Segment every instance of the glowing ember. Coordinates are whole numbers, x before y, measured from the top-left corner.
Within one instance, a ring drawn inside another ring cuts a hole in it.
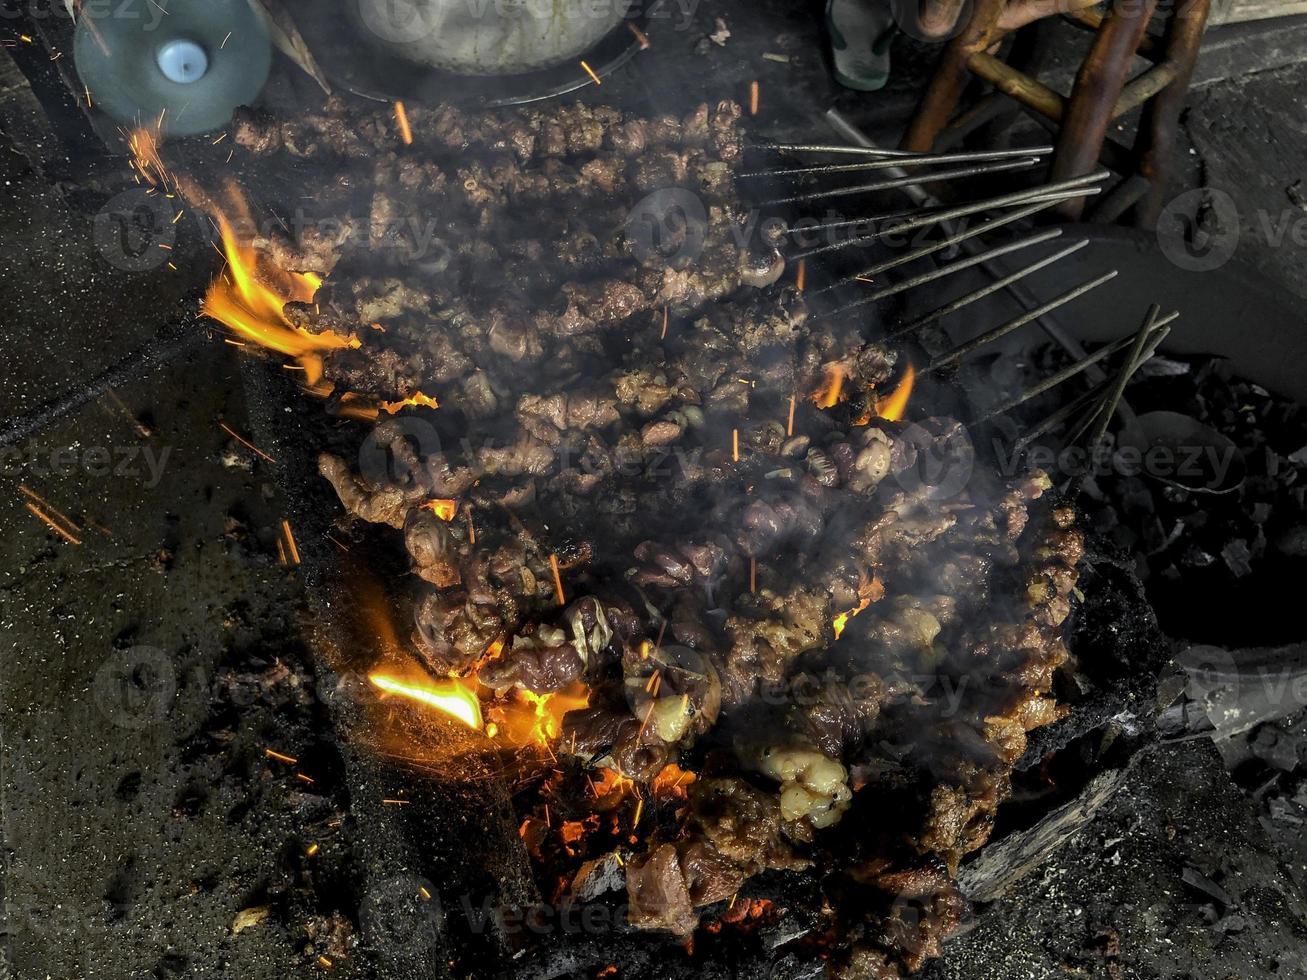
[[[907,407],[913,388],[915,380],[915,368],[909,363],[900,383],[894,391],[882,399],[877,399],[875,406],[876,415],[890,421],[897,421],[901,419]]]
[[[828,367],[826,379],[822,389],[814,394],[813,399],[818,407],[824,409],[832,408],[839,403],[845,377],[845,371],[842,365],[835,364]]]
[[[297,358],[306,375],[307,385],[316,385],[322,377],[322,362],[318,352],[344,348],[359,348],[360,340],[328,331],[312,334],[293,326],[283,313],[284,304],[294,301],[310,302],[322,281],[313,274],[287,272],[275,266],[249,246],[241,244],[230,220],[220,212],[216,217],[222,238],[227,268],[210,286],[204,301],[203,314],[224,324],[241,336],[277,352]]]
[[[457,513],[457,501],[452,499],[435,499],[423,504],[422,508],[430,511],[443,521],[448,522],[453,520]],[[502,642],[499,647],[502,649]]]
[[[557,600],[559,606],[565,606],[565,595],[561,579],[560,567],[556,555],[550,554],[550,561],[551,569]]]
[[[661,798],[673,797],[683,799],[687,797],[687,787],[698,779],[694,772],[682,769],[674,763],[670,763],[659,772],[652,782],[652,790],[655,796]]]
[[[635,785],[632,780],[624,776],[615,769],[605,767],[599,770],[599,780],[589,780],[591,790],[596,800],[604,800],[615,795],[619,797],[635,791]]]
[[[374,673],[369,676],[370,683],[383,691],[401,696],[434,708],[458,720],[468,727],[479,731],[483,727],[480,704],[474,689],[461,680],[453,679],[442,682],[429,682],[418,684],[402,682],[384,674]]]
[[[639,43],[642,51],[651,48],[651,42],[647,35],[637,26],[631,22],[627,20],[627,26],[630,31],[635,37]]]

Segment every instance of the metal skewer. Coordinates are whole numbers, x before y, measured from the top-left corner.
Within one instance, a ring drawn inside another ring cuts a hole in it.
[[[1125,338],[1105,346],[1042,380],[1030,388],[994,406],[983,415],[973,420],[972,424],[979,424],[1009,411],[1082,373],[1092,365],[1117,353],[1133,342],[1135,338]],[[1179,318],[1180,314],[1176,311],[1152,323],[1150,331],[1144,337],[1149,339]],[[1141,354],[1136,353],[1133,357],[1136,361]]]
[[[913,151],[873,147],[851,146],[847,144],[786,144],[760,143],[751,147],[752,149],[789,154],[810,153],[825,153],[839,155],[872,155],[903,158],[920,155]]]
[[[893,340],[919,329],[946,316],[956,312],[977,301],[995,293],[1024,278],[1077,252],[1089,244],[1088,240],[1084,239],[1009,275],[977,289],[930,312],[894,330],[888,335],[888,339]]]
[[[1138,333],[1132,340],[1136,353],[1123,364],[1121,371],[1113,380],[1106,397],[1100,400],[1067,437],[1067,444],[1073,444],[1092,427],[1096,429],[1094,437],[1088,444],[1091,450],[1101,441],[1123,395],[1126,386],[1140,365],[1152,355],[1162,340],[1155,340],[1144,354],[1144,349],[1149,343],[1149,326],[1157,314],[1152,307]]]
[[[962,344],[931,362],[922,373],[932,373],[942,368],[956,363],[972,352],[1010,333],[1075,300],[1118,276],[1118,270],[1111,270],[1068,291],[1033,310],[988,331]]]
[[[811,174],[826,174],[852,172],[910,166],[930,166],[948,163],[979,162],[1020,158],[1042,157],[1051,152],[1052,147],[1041,147],[1028,150],[1010,149],[969,153],[965,152],[914,155],[909,157],[898,156],[849,164],[830,164],[774,168],[740,173],[737,178],[797,176]]]
[[[1104,379],[1068,405],[1058,409],[1019,439],[1013,448],[1019,451],[1028,446],[1045,433],[1054,429],[1069,419],[1076,417],[1080,410],[1102,398],[1112,382],[1111,378]],[[1132,368],[1132,372],[1145,365],[1170,334],[1171,327],[1163,327],[1155,332],[1151,341]],[[1117,351],[1123,349],[1133,338],[1127,337],[1116,346]],[[1068,439],[1067,444],[1073,443],[1075,439]]]
[[[862,148],[877,149],[876,144],[836,109],[829,109],[823,116],[826,123],[848,143]],[[1044,319],[1039,322],[1040,328],[1075,359],[1081,359],[1087,355],[1082,345],[1050,320]],[[919,208],[938,207],[939,203],[919,186],[904,188],[904,193],[908,195]],[[1007,292],[1020,306],[1028,308],[1038,301],[1018,282],[1005,287]],[[1004,273],[988,262],[980,268],[992,278],[1000,278]],[[1092,366],[1088,376],[1096,383],[1105,379],[1100,367]],[[1128,419],[1133,417],[1129,407],[1123,400],[1120,409],[1122,416]],[[963,248],[970,251],[977,246],[973,243],[964,243]],[[1108,172],[1102,168],[1098,173],[1090,176],[1100,178]]]
[[[815,291],[818,294],[833,290],[853,281],[872,279],[876,276],[942,250],[956,246],[963,242],[1052,207],[1057,202],[1041,202],[996,218],[933,243],[867,268],[857,273]]]
[[[903,223],[884,228],[869,235],[816,247],[791,256],[795,260],[809,258],[848,247],[870,245],[889,233],[905,233],[919,228],[954,220],[995,208],[1074,198],[1100,193],[1101,188],[1091,185],[1107,176],[1106,170],[1097,174],[1031,189],[1006,194],[922,215],[920,211],[897,212],[855,220],[848,220],[804,227],[804,231],[809,233],[882,223],[904,219]]]
[[[1105,393],[1111,383],[1111,378],[1104,380],[1079,396],[1071,402],[1060,407],[1014,442],[1013,448],[1015,452],[1021,452],[1036,440],[1076,416]]]
[[[1122,371],[1118,375],[1113,384],[1109,395],[1098,411],[1098,421],[1094,426],[1088,445],[1091,453],[1105,436],[1112,417],[1129,381],[1139,366],[1141,357],[1160,314],[1160,305],[1154,303],[1150,307],[1135,337],[1131,352]]]
[[[877,182],[796,195],[767,202],[762,206],[773,206],[878,192],[926,182],[936,182],[974,176],[1026,169],[1036,166],[1041,162],[1038,158],[1024,158],[1013,161],[1004,161],[957,168],[936,173],[911,175]]]
[[[1015,451],[1021,451],[1038,438],[1074,417],[1088,406],[1101,399],[1115,380],[1108,377],[1070,403],[1058,409],[1020,438],[1014,445]],[[1170,333],[1170,327],[1161,327],[1155,331],[1149,344],[1133,366],[1132,373],[1149,360]],[[1126,338],[1111,346],[1116,352],[1131,344],[1133,338]],[[1167,318],[1168,322],[1177,317],[1178,313]],[[1074,439],[1067,439],[1068,444],[1074,443]]]
[[[956,261],[875,291],[853,302],[828,312],[818,314],[818,316],[834,316],[873,303],[916,287],[942,279],[990,260],[1060,237],[1063,233],[1063,228],[1054,228],[1020,239]]]

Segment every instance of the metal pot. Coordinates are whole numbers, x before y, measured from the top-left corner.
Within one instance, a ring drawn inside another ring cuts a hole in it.
[[[423,65],[467,75],[510,75],[551,67],[576,58],[598,42],[625,18],[630,0],[347,0],[347,5],[362,24],[364,36],[374,40],[383,51]]]

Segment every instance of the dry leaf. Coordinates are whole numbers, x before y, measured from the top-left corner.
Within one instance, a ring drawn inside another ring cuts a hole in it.
[[[244,930],[260,924],[271,913],[268,906],[259,906],[240,910],[232,922],[231,931],[234,936]]]

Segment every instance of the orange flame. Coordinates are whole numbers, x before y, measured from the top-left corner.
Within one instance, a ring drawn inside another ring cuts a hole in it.
[[[590,789],[596,800],[603,800],[615,794],[620,796],[630,792],[635,792],[635,785],[633,781],[623,775],[615,769],[608,767],[602,767],[599,771],[599,780],[590,779]]]
[[[563,715],[571,711],[586,707],[589,702],[589,688],[578,680],[561,691],[542,695],[523,690],[517,691],[512,702],[493,708],[492,715],[496,722],[497,733],[505,741],[515,746],[539,745],[547,747],[556,741],[561,733]]]
[[[407,407],[425,407],[434,409],[439,408],[439,403],[436,398],[421,392],[417,392],[407,398],[393,402],[382,402],[379,407],[389,414],[393,415]]]
[[[819,408],[826,409],[834,407],[839,402],[846,374],[842,365],[834,364],[827,368],[826,378],[823,388],[813,395],[813,400]]]
[[[452,521],[457,513],[457,501],[452,499],[435,499],[421,505],[421,509],[429,510],[444,522]]]
[[[836,616],[832,623],[835,637],[837,641],[847,626],[849,619],[858,615],[872,603],[880,600],[885,594],[884,586],[880,579],[874,575],[868,578],[864,573],[860,573],[860,582],[858,592],[860,599],[859,604],[854,608]]]
[[[314,335],[292,325],[282,311],[287,302],[310,302],[323,280],[311,273],[291,273],[278,268],[248,245],[242,245],[230,220],[220,212],[216,214],[228,267],[210,286],[204,301],[203,314],[224,324],[240,335],[270,349],[297,359],[305,372],[307,385],[316,385],[322,376],[322,359],[318,352],[362,346],[357,338],[328,331]],[[244,201],[238,201],[238,206],[244,211]]]
[[[865,598],[853,609],[836,616],[833,621],[833,626],[835,639],[838,640],[845,629],[850,618],[857,615],[866,608],[870,604],[870,600]]]
[[[402,682],[386,674],[374,673],[369,676],[370,682],[379,689],[391,694],[395,694],[434,708],[458,720],[471,729],[482,731],[483,724],[479,701],[475,689],[459,679],[418,684]]]
[[[909,363],[904,374],[903,378],[895,390],[884,398],[876,400],[875,407],[876,414],[880,417],[890,421],[897,421],[901,419],[908,405],[915,381],[915,368]]]

